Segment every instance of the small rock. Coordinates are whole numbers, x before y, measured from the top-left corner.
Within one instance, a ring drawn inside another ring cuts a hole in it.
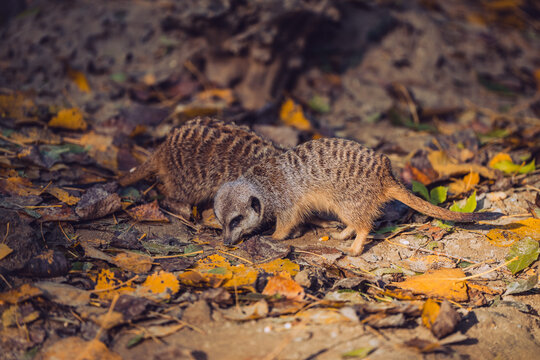
[[[102,185],[98,184],[89,189],[81,198],[75,210],[76,214],[83,219],[95,219],[100,218],[115,212],[121,209],[121,200],[118,194],[114,193],[115,190],[113,185],[109,184]]]

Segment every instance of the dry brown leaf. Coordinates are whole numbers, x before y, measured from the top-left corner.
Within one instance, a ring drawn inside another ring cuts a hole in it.
[[[87,124],[83,117],[82,113],[79,109],[75,108],[65,109],[59,111],[57,115],[50,120],[48,124],[51,127],[63,128],[70,130],[87,130]]]
[[[0,260],[4,258],[13,252],[13,250],[7,245],[3,243],[0,243]]]
[[[432,297],[444,298],[458,302],[468,300],[467,285],[466,280],[460,280],[466,277],[464,273],[461,269],[441,269],[437,270],[431,270],[421,275],[409,277],[409,278],[402,282],[394,282],[392,284],[400,288],[412,291],[413,293],[422,294]]]
[[[138,221],[165,222],[169,222],[169,220],[159,209],[157,200],[155,200],[151,203],[145,204],[127,210],[128,214],[134,219]]]
[[[449,191],[456,195],[467,192],[475,187],[479,182],[480,178],[478,173],[471,172],[462,179],[456,180],[449,185]]]
[[[451,158],[443,151],[433,151],[428,154],[428,158],[434,170],[438,172],[441,177],[452,176],[466,173],[475,172],[487,178],[491,179],[496,178],[496,172],[493,170],[477,164],[471,163],[461,164]]]
[[[93,131],[90,131],[82,136],[80,139],[65,139],[80,145],[86,148],[89,155],[101,166],[107,169],[116,171],[118,167],[118,162],[117,158],[118,152],[118,148],[113,143],[113,137],[99,134],[97,134]]]
[[[90,94],[91,90],[86,77],[84,73],[75,70],[69,69],[68,72],[68,77],[76,84],[80,91],[85,92]]]
[[[124,252],[118,254],[114,256],[112,260],[114,264],[120,267],[125,270],[133,272],[137,274],[148,273],[151,269],[153,261],[151,257],[147,255],[130,252]]]
[[[6,292],[0,292],[0,305],[4,303],[16,304],[22,302],[31,298],[42,294],[42,291],[38,288],[32,285],[28,284],[24,284],[19,287],[15,289],[10,290]]]
[[[34,187],[34,186],[29,179],[20,177],[9,177],[6,179],[0,179],[0,188],[5,191],[12,195],[26,196],[33,195],[39,195],[42,191],[39,189]]]
[[[43,351],[41,355],[43,360],[122,360],[121,356],[109,350],[103,343],[96,339],[90,341],[86,341],[77,337],[67,337],[55,343]]]

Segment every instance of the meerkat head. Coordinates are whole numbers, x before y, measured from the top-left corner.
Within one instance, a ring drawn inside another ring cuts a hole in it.
[[[237,180],[235,181],[226,183],[219,188],[214,200],[214,210],[216,217],[223,227],[223,237],[225,245],[232,245],[239,241],[242,236],[250,233],[257,229],[263,221],[264,205],[259,191],[254,185],[246,180]]]

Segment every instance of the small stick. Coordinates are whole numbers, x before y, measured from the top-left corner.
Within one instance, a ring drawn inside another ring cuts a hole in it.
[[[179,257],[183,257],[193,255],[201,254],[205,251],[202,250],[200,250],[198,251],[185,254],[180,254],[164,256],[160,256],[152,257],[153,260],[160,259],[166,259]]]
[[[102,289],[94,290],[89,290],[90,293],[98,293],[110,291],[115,290],[139,278],[139,277],[140,276],[136,275],[130,279],[126,280],[126,281],[111,287]]]
[[[472,260],[467,259],[460,257],[451,255],[435,251],[422,248],[418,247],[413,247],[413,246],[396,243],[389,240],[384,240],[391,244],[403,247],[408,248],[415,251],[421,251],[432,254],[440,256],[444,256],[453,259],[472,263],[476,264],[479,262]]]
[[[6,241],[9,233],[10,227],[10,222],[8,222],[6,226],[6,232],[3,239],[2,243],[3,245]]]
[[[48,187],[52,184],[52,181],[50,181],[39,193],[38,195],[40,195],[44,192],[45,192]]]
[[[251,265],[254,265],[254,263],[244,258],[227,252],[220,250],[218,250],[218,252],[234,257],[238,259],[242,260]]]
[[[489,273],[496,271],[501,268],[518,259],[519,257],[520,256],[515,256],[515,257],[496,267],[492,269],[485,271],[481,273],[465,277],[461,278],[449,279],[447,280],[462,281],[467,280],[482,276]]]

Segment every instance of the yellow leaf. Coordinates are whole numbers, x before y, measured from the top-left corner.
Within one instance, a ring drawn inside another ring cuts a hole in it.
[[[34,297],[42,294],[42,291],[38,288],[32,285],[28,284],[24,284],[19,287],[5,292],[0,292],[0,304],[5,303],[16,304],[27,300]]]
[[[130,285],[119,285],[123,283],[118,279],[116,279],[114,273],[107,269],[102,269],[98,275],[95,288],[94,289],[99,297],[103,299],[108,299],[110,300],[114,298],[116,294],[120,295],[130,293],[134,291],[134,287]]]
[[[258,268],[268,273],[272,274],[276,274],[285,272],[288,273],[291,277],[296,275],[300,270],[300,266],[288,259],[277,259],[272,261],[258,265],[257,268]]]
[[[123,252],[125,253],[120,253],[115,256],[112,261],[118,266],[125,270],[133,272],[137,274],[146,273],[150,271],[152,266],[152,259],[149,255],[139,254],[132,252]]]
[[[423,325],[430,330],[437,317],[440,311],[440,306],[436,301],[432,299],[429,299],[424,303],[421,316]]]
[[[14,251],[7,245],[3,243],[0,243],[0,260],[4,258],[10,254]]]
[[[112,170],[116,170],[118,166],[117,160],[118,148],[113,143],[113,137],[99,134],[92,131],[90,131],[77,140],[73,139],[69,140],[86,148],[89,154],[97,163],[105,168]]]
[[[48,193],[55,197],[59,200],[71,206],[77,204],[81,198],[70,195],[67,191],[66,191],[60,188],[56,187],[51,187],[47,189]]]
[[[467,286],[467,282],[461,279],[465,277],[464,272],[460,269],[439,269],[437,270],[431,270],[422,275],[414,276],[409,278],[402,282],[395,282],[391,284],[403,289],[409,290],[415,293],[423,294],[432,297],[444,298],[455,301],[468,301]]]
[[[86,77],[82,72],[70,69],[68,72],[68,77],[76,84],[80,91],[85,92],[90,94],[91,90]]]
[[[0,95],[0,117],[6,117],[13,118],[17,120],[27,119],[33,119],[36,117],[27,117],[27,114],[31,112],[35,107],[35,105],[31,99],[25,98],[21,93],[14,93],[16,94],[4,95]]]
[[[216,287],[220,286],[227,287],[235,287],[251,285],[256,281],[258,273],[257,270],[250,267],[247,267],[243,264],[233,266],[221,255],[215,254],[199,260],[191,271],[187,271],[179,275],[179,280],[186,285],[195,286],[207,286]]]
[[[178,280],[174,274],[164,271],[160,271],[148,276],[137,293],[144,296],[145,294],[151,296],[152,298],[165,299],[165,300],[170,299],[172,295],[177,293],[180,289],[180,285]]]
[[[280,118],[285,125],[291,126],[297,129],[306,131],[311,130],[311,125],[308,119],[305,117],[301,106],[295,103],[292,99],[288,98],[283,104],[280,110]]]
[[[491,244],[501,247],[508,247],[520,240],[527,237],[540,241],[540,219],[529,218],[505,225],[496,229],[491,230],[485,235]]]
[[[465,173],[474,172],[478,173],[483,176],[491,179],[496,177],[496,173],[492,170],[486,167],[476,164],[469,163],[465,163],[461,164],[456,161],[452,159],[443,151],[433,151],[428,154],[428,158],[433,168],[441,177],[448,176],[456,175]]]
[[[7,179],[0,179],[0,186],[5,191],[13,195],[25,196],[34,195],[38,195],[42,192],[40,189],[33,187],[33,185],[29,179],[16,176],[12,177],[8,177]]]
[[[462,179],[455,180],[454,182],[449,185],[449,191],[456,195],[467,192],[472,189],[478,184],[480,179],[479,174],[475,172],[471,172]]]
[[[294,300],[299,301],[303,299],[305,295],[304,290],[300,285],[288,276],[279,275],[269,278],[267,283],[262,293],[262,294],[271,296],[274,295],[279,295],[284,297],[290,300]]]
[[[87,130],[87,124],[83,118],[83,114],[79,109],[75,108],[70,109],[64,109],[59,111],[57,115],[50,120],[48,126],[61,128],[72,130]]]
[[[502,152],[499,153],[493,157],[489,163],[489,167],[493,168],[495,164],[496,164],[502,161],[506,161],[513,162],[513,161],[509,154]]]

